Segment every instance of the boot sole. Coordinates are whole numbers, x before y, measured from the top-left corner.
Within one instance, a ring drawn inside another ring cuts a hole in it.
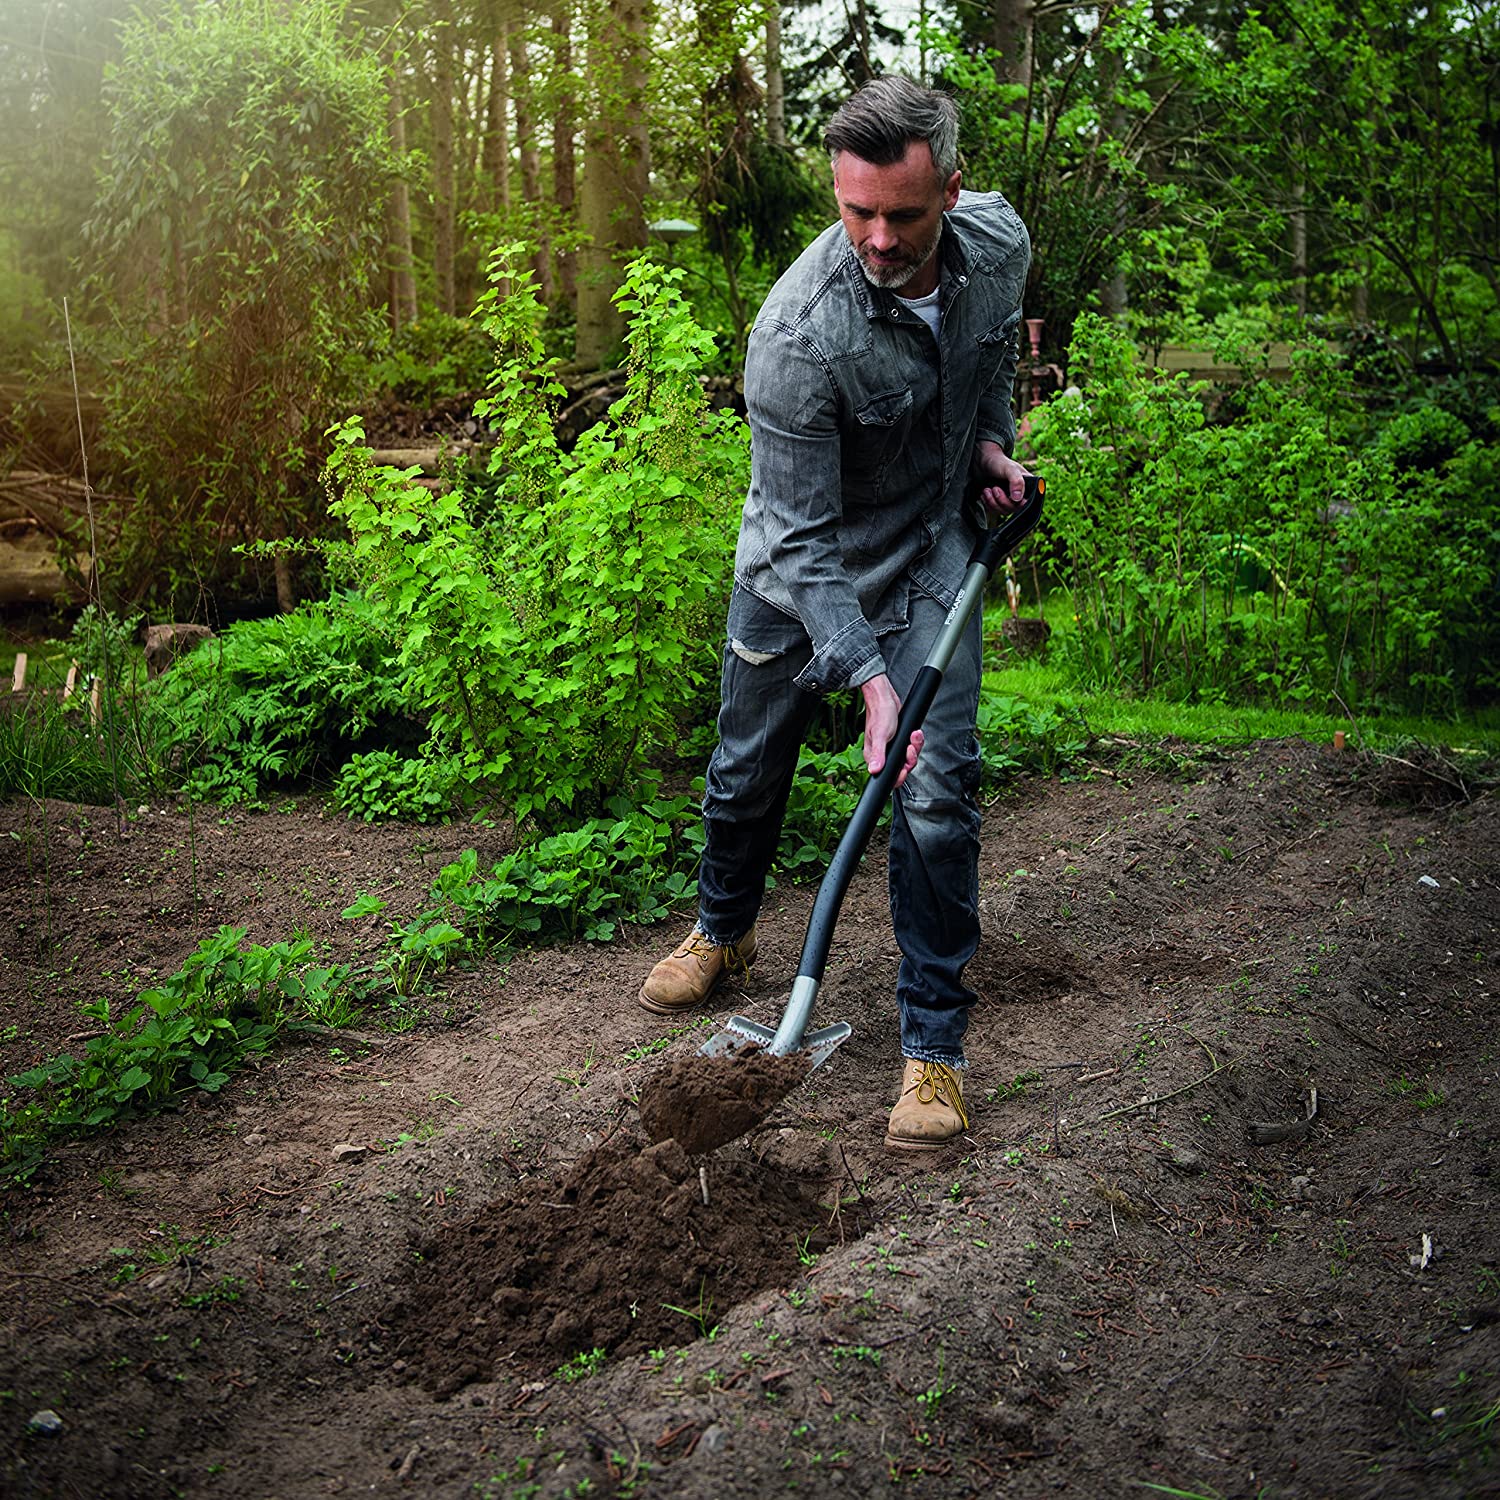
[[[961,1135],[955,1135],[944,1139],[931,1141],[919,1141],[893,1136],[887,1132],[884,1143],[886,1148],[916,1152],[935,1152],[954,1145],[961,1139]]]
[[[705,1006],[719,987],[717,983],[701,1000],[692,1001],[682,1005],[674,1005],[658,1001],[648,996],[644,990],[638,993],[638,1004],[646,1011],[656,1015],[673,1015],[686,1014]]]

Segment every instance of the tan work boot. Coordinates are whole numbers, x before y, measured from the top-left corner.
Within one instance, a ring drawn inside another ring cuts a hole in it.
[[[727,974],[736,973],[745,976],[756,954],[756,933],[754,927],[736,943],[727,947],[713,944],[696,926],[689,936],[672,954],[655,965],[639,992],[639,1001],[643,1008],[656,1014],[671,1014],[691,1009],[703,1003]]]
[[[885,1142],[888,1147],[909,1150],[935,1150],[951,1142],[970,1126],[963,1102],[961,1074],[956,1070],[942,1063],[905,1059],[901,1094],[890,1116]]]

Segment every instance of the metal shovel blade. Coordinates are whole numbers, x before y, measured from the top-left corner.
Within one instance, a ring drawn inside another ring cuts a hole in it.
[[[775,1056],[776,1030],[743,1016],[733,1015],[725,1024],[725,1029],[712,1035],[699,1049],[700,1055],[711,1057],[735,1053],[748,1042]],[[852,1028],[848,1023],[838,1022],[807,1034],[795,1050],[810,1055],[812,1069],[821,1066],[843,1042],[852,1035]]]

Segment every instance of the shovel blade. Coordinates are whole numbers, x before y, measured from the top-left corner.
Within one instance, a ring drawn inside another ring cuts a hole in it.
[[[702,1056],[716,1056],[735,1053],[748,1043],[774,1055],[775,1030],[743,1016],[734,1015],[725,1024],[725,1029],[712,1035],[698,1050]],[[843,1042],[852,1035],[852,1026],[839,1021],[805,1036],[798,1050],[809,1054],[812,1068],[820,1067]]]

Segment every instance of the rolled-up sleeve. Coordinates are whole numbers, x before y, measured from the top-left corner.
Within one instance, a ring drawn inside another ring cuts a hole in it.
[[[796,682],[802,687],[822,694],[865,681],[885,669],[875,634],[862,612],[841,550],[842,484],[838,392],[828,365],[807,340],[777,321],[769,321],[754,328],[747,351],[745,393],[752,438],[752,477],[744,524],[755,529],[767,563],[787,591],[813,644],[813,658]]]
[[[977,411],[976,441],[991,441],[999,444],[1008,456],[1013,453],[1016,439],[1016,423],[1012,401],[1013,386],[1018,363],[1020,311],[1018,307],[1013,318],[1007,321],[1000,357],[989,385],[980,394]]]
[[[1018,239],[1015,248],[1005,262],[999,274],[1006,287],[1012,310],[1001,328],[999,358],[986,385],[980,390],[977,411],[976,441],[992,441],[1001,445],[1007,455],[1013,454],[1016,438],[1016,421],[1012,401],[1014,382],[1018,364],[1022,300],[1031,258],[1030,236],[1018,218],[1013,218]]]

